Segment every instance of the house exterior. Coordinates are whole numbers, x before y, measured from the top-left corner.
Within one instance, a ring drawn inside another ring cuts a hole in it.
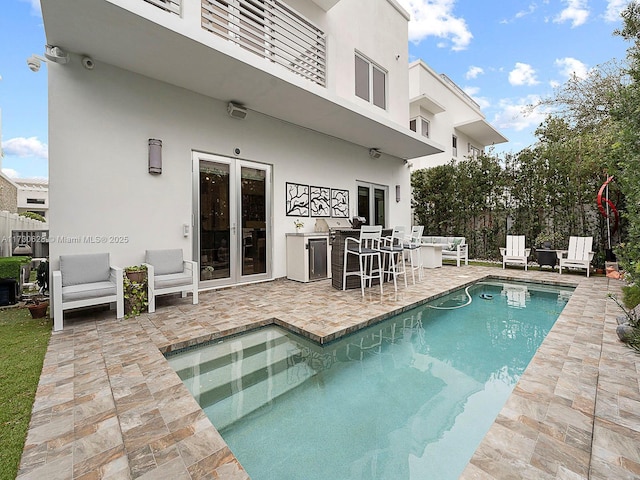
[[[467,157],[476,155],[484,151],[485,147],[506,142],[506,138],[487,121],[478,104],[448,77],[444,74],[438,74],[422,60],[416,60],[409,65],[410,125],[410,129],[444,146],[444,151],[440,153],[413,159],[410,161],[412,170],[431,167],[448,163],[453,160],[462,160]]]
[[[5,211],[11,213],[18,213],[17,195],[18,187],[13,180],[0,171],[0,211]]]
[[[110,252],[112,263],[122,267],[142,263],[146,249],[182,248],[185,258],[199,262],[201,289],[279,278],[286,275],[286,234],[295,231],[294,220],[303,221],[305,231],[313,232],[316,216],[350,217],[371,211],[367,223],[384,223],[384,227],[411,223],[409,161],[444,151],[437,142],[409,130],[408,13],[394,0],[229,0],[41,0],[49,63],[50,248],[51,270],[57,269],[60,254]]]
[[[18,213],[32,212],[38,214],[47,219],[49,206],[48,180],[39,178],[18,178],[13,180],[17,187],[17,209]]]

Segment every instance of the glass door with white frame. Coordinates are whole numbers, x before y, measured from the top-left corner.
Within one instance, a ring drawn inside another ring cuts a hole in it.
[[[200,265],[200,283],[201,287],[233,284],[270,278],[270,243],[271,173],[270,166],[236,159],[199,153],[194,153],[194,216],[197,220],[195,225],[194,246]]]
[[[366,223],[370,225],[380,225],[386,228],[386,213],[388,193],[388,187],[386,186],[362,182],[358,182],[357,187],[358,199],[357,197],[358,216],[366,218]]]

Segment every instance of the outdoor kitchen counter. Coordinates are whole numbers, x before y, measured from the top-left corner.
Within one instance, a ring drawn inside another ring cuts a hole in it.
[[[346,238],[350,237],[358,239],[360,235],[360,229],[342,229],[333,231],[332,240],[331,258],[332,286],[337,289],[342,290],[343,286],[344,247]],[[359,271],[359,263],[356,255],[349,255],[347,262],[347,272],[352,272]],[[346,280],[346,289],[353,289],[360,288],[360,278],[356,276],[348,276]],[[392,233],[392,229],[383,229],[382,236],[390,236]],[[376,285],[376,279],[372,282]]]

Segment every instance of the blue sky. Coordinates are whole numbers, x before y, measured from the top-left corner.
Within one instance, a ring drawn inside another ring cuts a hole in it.
[[[446,74],[480,104],[487,120],[511,141],[496,148],[497,153],[507,151],[516,152],[534,143],[534,131],[544,118],[543,111],[524,116],[522,108],[542,96],[548,96],[573,73],[582,77],[592,68],[613,58],[624,59],[627,44],[611,33],[621,25],[619,14],[626,4],[626,0],[540,0],[536,1],[502,0],[398,0],[411,13],[409,50],[410,60],[421,58],[437,72]],[[0,106],[2,117],[3,172],[12,177],[48,177],[47,142],[47,72],[45,63],[37,74],[29,70],[25,60],[32,54],[42,55],[46,41],[38,0],[3,0],[0,9]]]

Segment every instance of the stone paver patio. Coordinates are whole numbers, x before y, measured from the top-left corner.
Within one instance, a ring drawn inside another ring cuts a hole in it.
[[[51,335],[17,479],[245,479],[249,477],[161,353],[276,322],[319,342],[326,342],[431,298],[487,276],[576,285],[575,292],[461,476],[465,479],[640,479],[640,356],[619,342],[615,333],[616,319],[622,312],[606,294],[620,294],[621,281],[604,278],[499,268],[447,266],[426,272],[425,279],[415,286],[401,287],[396,295],[388,286],[382,299],[375,288],[362,300],[359,291],[335,291],[328,280],[307,284],[281,280],[201,293],[199,306],[192,306],[189,299],[168,296],[159,300],[156,313],[118,321],[112,312],[89,313],[66,320],[64,331]]]

